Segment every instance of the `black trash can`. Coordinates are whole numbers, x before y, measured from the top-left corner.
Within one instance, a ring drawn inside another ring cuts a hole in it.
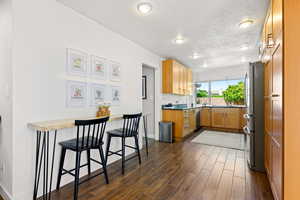
[[[172,122],[163,121],[159,122],[159,141],[162,142],[172,143],[173,142],[173,138],[172,134],[173,132],[173,122]]]

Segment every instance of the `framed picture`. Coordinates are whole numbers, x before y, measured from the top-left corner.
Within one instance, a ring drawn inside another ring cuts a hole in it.
[[[110,77],[111,81],[119,81],[117,82],[121,81],[121,67],[119,63],[115,62],[110,62]]]
[[[88,54],[81,51],[68,48],[67,51],[67,71],[70,75],[74,75],[85,76],[87,75],[88,55]]]
[[[111,89],[111,101],[112,105],[120,105],[121,101],[121,89],[120,87],[112,86]]]
[[[91,84],[90,87],[90,104],[91,106],[95,106],[99,104],[100,103],[104,103],[107,98],[107,89],[105,85],[99,84]]]
[[[90,74],[92,78],[98,78],[96,79],[106,80],[107,68],[107,60],[104,58],[99,57],[92,55],[91,58],[91,67]]]
[[[142,99],[147,99],[147,76],[144,76],[143,74],[142,79]]]
[[[87,104],[87,84],[84,82],[72,81],[68,81],[66,82],[67,88],[67,94],[66,103],[67,107],[85,107]]]

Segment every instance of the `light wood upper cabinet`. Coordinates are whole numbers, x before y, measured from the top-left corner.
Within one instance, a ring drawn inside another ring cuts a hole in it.
[[[272,25],[273,31],[273,39],[275,43],[275,45],[279,44],[282,40],[283,21],[283,0],[273,0],[272,6],[272,10],[273,26]]]
[[[162,89],[163,93],[167,94],[188,95],[192,95],[192,88],[191,90],[192,84],[192,71],[188,68],[186,67],[174,60],[168,59],[170,60],[167,60],[163,61],[163,65],[162,72],[163,73],[162,78]]]
[[[283,0],[272,0],[270,6],[266,21],[265,30],[266,36],[265,40],[267,45],[271,41],[273,45],[269,46],[265,52],[269,58],[265,65],[265,90],[264,94],[265,98],[264,102],[265,108],[265,166],[268,174],[269,180],[275,200],[280,200],[284,199],[283,188],[283,161],[282,157],[283,153],[283,140],[282,142],[283,134],[283,52],[282,47],[283,13]]]

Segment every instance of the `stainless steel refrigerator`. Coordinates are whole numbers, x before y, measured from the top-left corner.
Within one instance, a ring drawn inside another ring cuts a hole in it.
[[[254,170],[259,171],[265,171],[264,162],[264,66],[260,61],[255,63],[250,63],[246,76],[245,81],[245,96],[246,100],[247,112],[243,117],[247,120],[247,124],[244,128],[245,138],[245,152],[249,167]]]

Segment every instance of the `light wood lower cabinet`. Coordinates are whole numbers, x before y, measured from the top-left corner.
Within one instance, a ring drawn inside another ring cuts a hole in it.
[[[232,129],[241,130],[243,122],[242,121],[242,114],[241,116],[242,109],[240,108],[212,108],[212,127],[215,128],[219,128]]]
[[[190,109],[186,110],[164,110],[162,111],[163,117],[163,121],[166,121],[173,122],[173,137],[175,141],[179,141],[193,132],[197,129],[196,122],[196,115],[197,117],[196,109]]]
[[[209,108],[201,108],[200,111],[200,126],[205,127],[210,127],[211,125],[211,109]]]

